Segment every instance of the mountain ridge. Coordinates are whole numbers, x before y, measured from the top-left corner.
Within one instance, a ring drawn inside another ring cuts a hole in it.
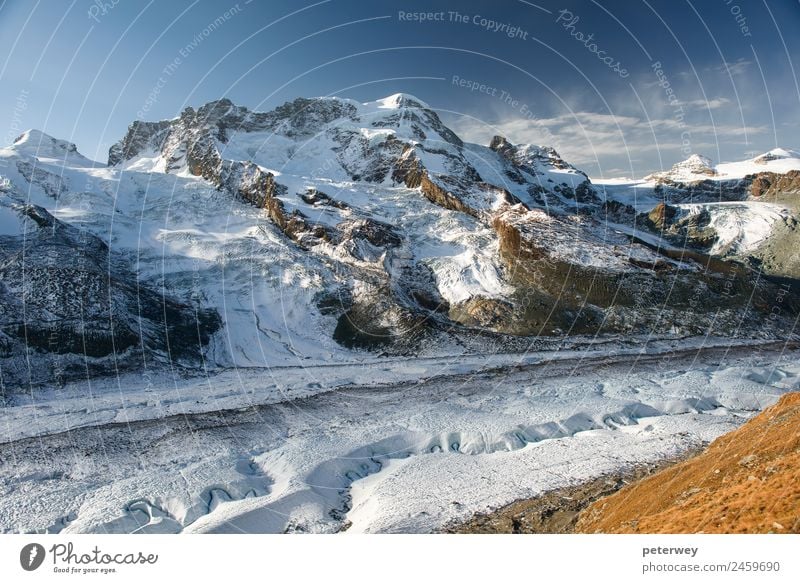
[[[198,313],[217,313],[219,323],[190,352],[209,366],[266,366],[300,358],[352,358],[363,350],[385,354],[421,354],[450,347],[479,351],[518,348],[550,338],[623,334],[780,336],[797,308],[793,290],[776,318],[762,322],[770,298],[779,297],[779,283],[759,276],[756,252],[781,223],[793,234],[793,215],[747,194],[756,183],[767,190],[784,187],[777,180],[762,185],[773,166],[791,160],[791,150],[772,151],[759,178],[742,178],[708,187],[679,183],[625,186],[596,183],[549,147],[514,144],[498,135],[486,146],[464,142],[424,102],[406,93],[366,103],[337,98],[299,98],[267,112],[253,112],[224,98],[183,112],[171,120],[132,123],[126,135],[109,149],[109,166],[97,168],[71,144],[36,132],[24,133],[17,147],[0,149],[0,172],[6,180],[3,195],[15,204],[34,204],[105,242],[107,256],[135,272],[136,286],[158,291]],[[753,226],[755,208],[765,237],[736,243]],[[705,205],[699,214],[673,207],[675,200]],[[644,212],[635,206],[644,187],[652,203]],[[746,205],[732,216],[727,201]],[[24,236],[7,216],[8,232]],[[798,277],[779,266],[774,275]],[[698,156],[690,165],[711,166]],[[7,354],[12,361],[22,353],[17,348]],[[739,221],[731,232],[729,215]]]

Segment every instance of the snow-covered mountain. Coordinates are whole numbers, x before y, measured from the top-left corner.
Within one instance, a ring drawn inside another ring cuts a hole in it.
[[[742,180],[749,176],[764,172],[783,173],[794,171],[800,171],[800,153],[782,148],[777,148],[748,160],[734,162],[722,163],[714,165],[710,158],[695,153],[685,160],[674,164],[669,171],[657,172],[648,176],[643,180],[659,183],[678,183],[689,184],[707,180],[722,181]]]
[[[767,307],[750,298],[776,295],[779,284],[757,276],[748,262],[770,238],[776,220],[790,226],[795,211],[760,201],[759,236],[750,233],[753,219],[747,211],[725,221],[663,203],[693,197],[691,180],[733,176],[733,170],[695,156],[667,176],[623,185],[595,184],[550,148],[509,142],[499,135],[487,146],[463,142],[426,103],[405,93],[366,103],[336,98],[297,99],[268,112],[254,112],[224,99],[186,110],[173,120],[133,123],[124,137],[109,150],[108,166],[85,159],[74,145],[31,130],[0,152],[0,234],[3,244],[3,371],[17,371],[7,383],[46,380],[85,354],[77,339],[88,334],[103,348],[88,356],[100,371],[115,357],[124,366],[170,363],[209,367],[254,366],[354,360],[366,354],[434,354],[519,348],[577,333],[783,335],[797,307],[793,300],[782,304],[784,312],[764,323]],[[774,174],[795,164],[794,153],[776,150],[751,161],[761,174],[735,177],[745,190],[763,178],[776,191]],[[721,245],[721,232],[745,233],[738,244]],[[71,322],[67,341],[51,333],[57,322]],[[33,326],[44,339],[36,344],[25,330]],[[667,180],[674,197],[661,196]],[[645,190],[646,206],[636,197]]]
[[[595,181],[595,186],[619,204],[629,204],[641,213],[638,222],[643,228],[656,232],[674,243],[687,244],[715,256],[740,260],[771,275],[793,279],[800,277],[800,259],[794,251],[800,241],[800,234],[797,229],[798,195],[800,191],[800,154],[792,150],[777,148],[753,158],[741,161],[715,164],[706,156],[694,155],[672,166],[671,170],[653,173],[641,180]]]

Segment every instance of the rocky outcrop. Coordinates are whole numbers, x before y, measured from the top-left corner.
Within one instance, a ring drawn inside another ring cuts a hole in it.
[[[266,208],[269,200],[279,195],[285,194],[287,191],[285,187],[275,182],[273,174],[266,171],[259,166],[249,161],[223,161],[219,166],[209,170],[207,179],[228,191],[237,195],[243,200],[259,208]]]
[[[331,242],[333,237],[331,231],[323,225],[311,221],[300,211],[296,209],[290,212],[286,211],[284,203],[279,198],[267,197],[263,206],[272,222],[288,237],[300,246],[307,249],[324,241]]]
[[[565,161],[553,147],[537,146],[527,144],[521,146],[512,144],[503,136],[495,135],[490,142],[489,148],[499,154],[511,164],[512,168],[526,172],[532,176],[542,175],[542,168],[551,168],[570,171],[580,175],[588,180],[586,174]]]
[[[314,188],[309,188],[305,193],[297,195],[307,204],[317,206],[328,206],[336,208],[340,210],[345,210],[351,208],[347,204],[339,200],[335,200],[325,193]]]
[[[547,204],[548,194],[554,192],[568,199],[573,199],[580,203],[598,203],[599,199],[586,174],[565,161],[554,148],[530,145],[514,145],[502,136],[494,136],[488,147],[498,154],[504,163],[505,174],[508,179],[515,183],[527,186],[527,191],[533,201],[539,204]]]
[[[432,180],[428,172],[414,154],[412,148],[406,148],[404,155],[395,166],[392,177],[395,181],[400,182],[411,188],[419,188],[423,195],[432,202],[444,208],[461,212],[477,217],[479,212],[449,190],[442,184],[448,182],[457,189],[463,186],[451,177],[444,177],[436,181]]]
[[[19,172],[30,184],[35,184],[41,188],[47,195],[56,200],[62,195],[68,191],[68,180],[64,177],[47,171],[27,161],[19,160],[16,165]]]
[[[638,225],[653,232],[678,247],[690,247],[695,249],[708,250],[714,245],[718,236],[715,230],[710,227],[711,217],[709,210],[702,208],[695,212],[687,212],[677,207],[661,202],[648,213],[641,213],[637,218]]]
[[[534,326],[539,325],[538,333],[618,331],[627,332],[640,331],[652,326],[655,320],[662,327],[696,333],[703,329],[716,328],[720,334],[731,334],[745,322],[747,326],[762,326],[772,300],[779,297],[785,313],[796,313],[800,307],[795,301],[785,301],[786,291],[781,290],[779,283],[767,281],[737,262],[721,260],[683,246],[676,251],[653,244],[650,253],[633,256],[625,252],[621,241],[617,251],[609,251],[609,241],[596,241],[593,229],[578,230],[567,217],[550,216],[539,210],[527,210],[518,206],[496,216],[493,225],[500,239],[500,252],[507,264],[511,282],[516,290],[510,299],[517,307],[513,323],[507,323],[505,329],[523,333],[533,333]],[[669,216],[675,217],[667,207],[661,207],[651,219],[669,224]],[[556,244],[571,232],[563,247]],[[690,233],[692,229],[684,223],[683,228]]]
[[[507,328],[514,315],[514,306],[511,302],[497,298],[490,298],[475,296],[466,301],[450,306],[449,315],[452,320],[468,326],[479,327],[502,331]]]
[[[750,192],[752,196],[762,200],[781,200],[791,196],[796,201],[796,195],[800,194],[800,171],[793,170],[784,174],[780,174],[771,172],[766,172],[755,175],[747,176],[750,181],[751,179]]]
[[[347,238],[365,241],[377,248],[387,249],[397,247],[402,243],[402,239],[395,231],[391,225],[369,218],[358,218],[360,219],[351,220],[340,223],[337,227]]]
[[[110,147],[108,157],[108,166],[115,166],[123,162],[134,158],[147,151],[159,151],[167,136],[167,132],[172,125],[170,121],[146,122],[137,120],[132,123],[123,139]]]
[[[670,203],[674,203],[736,201],[745,200],[749,194],[750,180],[746,178],[730,180],[702,180],[694,182],[685,182],[666,178],[659,181],[653,192],[660,198]]]
[[[662,202],[661,202],[643,217],[648,223],[651,228],[661,231],[669,227],[674,221],[678,213],[678,209],[675,207]]]

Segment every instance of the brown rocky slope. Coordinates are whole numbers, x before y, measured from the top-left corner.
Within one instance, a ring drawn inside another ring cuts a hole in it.
[[[717,439],[701,454],[623,488],[610,496],[600,499],[583,511],[578,521],[576,532],[593,533],[800,533],[800,393],[790,393],[782,397],[779,402],[752,419],[738,429]]]

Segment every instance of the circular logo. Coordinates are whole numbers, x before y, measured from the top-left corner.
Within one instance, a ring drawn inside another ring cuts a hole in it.
[[[20,553],[20,563],[23,569],[27,571],[33,571],[40,567],[44,561],[46,552],[43,546],[37,543],[30,543],[23,547]]]

